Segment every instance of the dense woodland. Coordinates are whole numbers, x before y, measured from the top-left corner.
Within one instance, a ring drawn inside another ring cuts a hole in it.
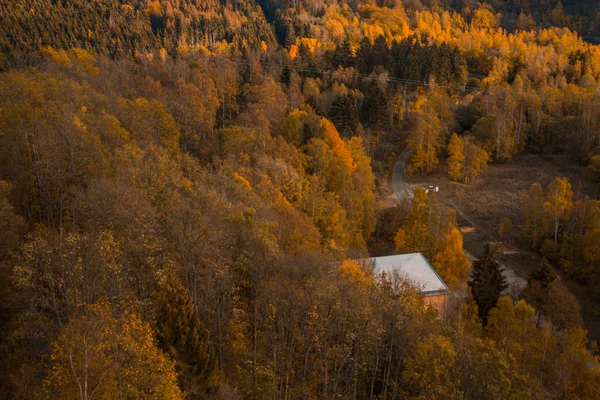
[[[582,41],[581,35],[597,35],[600,28],[598,4],[572,1],[458,2],[413,1],[241,0],[21,0],[0,2],[0,359],[0,390],[3,398],[343,399],[585,399],[600,398],[600,369],[596,344],[588,341],[577,301],[554,271],[585,284],[600,285],[600,203],[562,177],[532,187],[523,211],[526,227],[503,221],[500,235],[544,256],[523,293],[508,293],[491,245],[470,265],[454,212],[417,187],[411,204],[381,211],[378,203],[400,151],[412,148],[408,173],[425,174],[436,170],[446,158],[450,178],[467,186],[491,163],[507,163],[518,153],[566,154],[600,181],[600,48]],[[395,252],[422,252],[452,289],[448,313],[441,318],[425,306],[417,290],[399,276],[376,276],[364,257]]]

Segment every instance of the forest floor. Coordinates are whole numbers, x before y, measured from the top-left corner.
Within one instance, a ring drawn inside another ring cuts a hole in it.
[[[382,206],[393,204],[393,198],[399,192],[410,196],[414,187],[433,185],[439,187],[439,192],[432,194],[439,202],[456,210],[458,223],[464,237],[464,250],[473,258],[482,252],[485,243],[490,242],[498,245],[498,260],[503,268],[503,273],[511,285],[511,295],[516,295],[526,284],[526,279],[530,272],[541,263],[541,258],[538,254],[527,249],[521,238],[525,223],[524,208],[527,200],[529,188],[537,181],[545,187],[555,176],[563,176],[568,178],[572,185],[574,193],[580,191],[594,199],[600,198],[600,186],[589,178],[582,167],[576,165],[569,157],[560,155],[540,155],[522,154],[507,163],[490,165],[471,186],[450,181],[447,174],[447,164],[442,160],[438,171],[428,175],[420,174],[403,178],[404,191],[394,190],[382,201]],[[577,298],[581,304],[585,327],[589,332],[590,339],[600,341],[600,294],[597,288],[592,285],[583,285],[565,278],[558,270],[558,275]],[[504,217],[510,218],[514,224],[517,241],[513,246],[501,243],[498,233],[499,226]]]

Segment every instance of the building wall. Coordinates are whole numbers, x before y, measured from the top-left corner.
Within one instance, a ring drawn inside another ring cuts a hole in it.
[[[426,306],[430,305],[436,309],[437,309],[439,318],[443,318],[445,316],[448,293],[443,293],[441,294],[431,295],[423,297],[425,305]]]

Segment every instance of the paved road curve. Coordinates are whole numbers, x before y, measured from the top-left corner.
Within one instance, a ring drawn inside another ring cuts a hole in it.
[[[392,176],[392,185],[395,195],[400,203],[404,199],[410,200],[408,193],[404,187],[404,171],[406,167],[407,162],[411,153],[411,149],[407,147],[403,150],[393,171]]]

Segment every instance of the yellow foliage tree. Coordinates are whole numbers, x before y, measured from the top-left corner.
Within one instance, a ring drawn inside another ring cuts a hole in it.
[[[509,244],[513,244],[514,231],[514,227],[512,222],[510,218],[506,217],[504,217],[500,225],[498,233],[502,239],[506,240]]]
[[[430,112],[414,112],[409,119],[409,133],[406,142],[407,146],[413,149],[414,153],[411,159],[412,168],[424,172],[431,172],[438,166],[438,153],[442,145],[440,138],[441,129],[441,125],[437,116]]]
[[[534,316],[535,310],[522,299],[515,305],[510,297],[504,296],[499,298],[497,305],[490,312],[488,318],[488,330],[490,334],[502,348],[516,356],[527,350],[524,347],[528,341],[532,340],[532,337],[536,329]]]
[[[572,209],[572,200],[573,192],[567,178],[561,178],[557,177],[547,186],[544,204],[544,208],[547,219],[554,228],[554,240],[556,244],[558,241],[558,235],[560,224],[567,219]]]
[[[174,118],[165,108],[161,103],[155,100],[150,101],[140,97],[132,101],[125,101],[122,103],[124,110],[123,122],[126,129],[134,134],[132,137],[141,148],[150,145],[161,145],[173,155],[179,154],[180,131]]]
[[[428,196],[423,188],[417,187],[414,192],[414,196],[412,200],[412,210],[408,218],[407,224],[398,230],[394,239],[397,251],[408,253],[415,252],[422,252],[427,255],[431,255],[434,239],[428,227],[430,201]]]
[[[366,290],[372,283],[371,277],[366,274],[358,263],[355,261],[349,259],[342,262],[338,267],[342,278],[352,282],[361,290]]]
[[[420,340],[414,353],[408,359],[403,377],[408,383],[416,398],[433,399],[456,399],[461,397],[460,384],[460,380],[457,367],[457,360],[458,356],[457,352],[449,339],[443,336],[431,335]]]
[[[442,249],[435,256],[433,260],[433,265],[438,273],[446,283],[452,283],[457,281],[464,276],[471,266],[467,254],[464,253],[463,248],[463,240],[462,235],[456,227],[452,227],[445,237]]]
[[[544,215],[544,193],[541,184],[536,183],[531,186],[529,192],[525,210],[526,222],[526,232],[531,242],[532,246],[536,246],[546,230]]]
[[[472,28],[480,30],[487,30],[492,29],[498,26],[499,20],[500,15],[494,15],[488,8],[482,7],[475,11],[471,24],[472,24]]]
[[[65,327],[53,345],[49,372],[44,384],[45,393],[50,398],[80,399],[105,398],[184,399],[183,394],[177,385],[177,375],[172,361],[157,348],[151,327],[135,315],[127,313],[115,317],[107,303],[102,302],[88,307],[84,314],[71,320]]]
[[[355,166],[351,175],[351,195],[347,196],[345,207],[348,211],[348,216],[358,227],[361,231],[362,237],[365,241],[368,240],[376,225],[376,212],[375,181],[371,166],[371,160],[365,153],[363,142],[360,138],[355,137],[346,143],[347,147],[351,154]]]
[[[487,152],[469,140],[465,142],[464,158],[465,156],[463,171],[463,178],[465,183],[470,183],[480,174],[481,170],[486,168],[489,161],[489,156]]]
[[[339,159],[347,169],[351,174],[355,167],[352,155],[346,146],[344,142],[340,137],[338,132],[334,125],[330,121],[322,117],[320,126],[323,131],[323,136],[324,140],[330,147],[335,157]]]
[[[558,369],[560,373],[557,380],[559,384],[561,397],[566,398],[585,399],[600,398],[600,384],[599,359],[594,354],[592,350],[596,348],[596,344],[588,345],[587,331],[580,328],[571,328],[564,331],[560,343],[564,353],[558,364]]]
[[[447,150],[449,154],[448,163],[449,170],[448,173],[450,178],[454,181],[459,181],[462,177],[463,173],[464,163],[465,157],[463,151],[464,143],[462,139],[455,133],[452,134]]]

